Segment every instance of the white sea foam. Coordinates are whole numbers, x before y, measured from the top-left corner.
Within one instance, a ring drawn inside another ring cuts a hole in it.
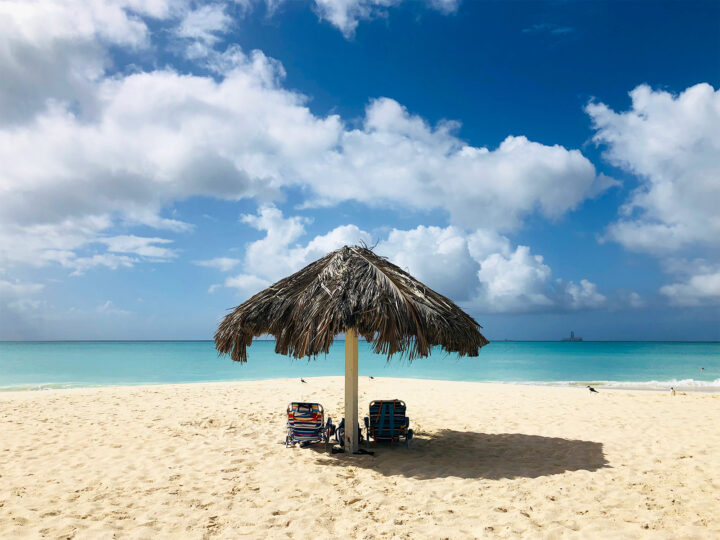
[[[648,381],[602,381],[598,380],[574,381],[488,381],[477,380],[473,382],[484,382],[498,384],[563,387],[583,387],[590,385],[597,388],[639,390],[669,390],[671,387],[679,391],[720,392],[720,378],[710,381],[706,381],[691,379],[674,379],[663,381],[654,380]],[[131,384],[125,383],[101,384],[70,382],[62,383],[42,383],[0,386],[0,392],[37,391],[77,388],[89,388],[109,386],[134,386],[146,384],[158,384],[156,383],[135,383]],[[212,381],[193,381],[198,383],[205,382],[222,382],[222,380]],[[164,384],[187,384],[187,382],[176,382]]]
[[[0,392],[31,391],[38,391],[64,389],[82,387],[93,387],[98,385],[83,383],[69,383],[34,383],[15,385],[0,386]]]
[[[666,389],[672,387],[678,390],[704,390],[711,391],[720,390],[720,379],[716,379],[712,381],[706,381],[691,379],[673,379],[666,381],[655,381],[657,380],[642,382],[614,381],[606,381],[601,384],[606,387],[629,388]]]
[[[584,387],[588,385],[599,388],[639,389],[646,390],[669,390],[672,386],[675,390],[692,391],[706,391],[711,392],[720,391],[720,379],[716,379],[711,381],[706,381],[691,379],[671,379],[664,381],[653,380],[649,381],[549,381],[542,382],[528,381],[517,383],[508,382],[508,384],[524,384],[531,385]]]

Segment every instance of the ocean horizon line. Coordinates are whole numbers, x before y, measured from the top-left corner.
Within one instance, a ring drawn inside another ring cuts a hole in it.
[[[564,339],[551,340],[551,339],[536,340],[528,339],[498,339],[494,340],[490,339],[490,344],[495,343],[566,343],[570,344],[587,343],[713,343],[711,344],[720,343],[720,340],[647,340],[639,339],[635,340],[625,339],[584,339],[577,341],[571,341]],[[214,339],[40,339],[36,340],[0,340],[0,343],[171,343],[178,342],[197,343],[214,342]],[[256,338],[252,341],[261,341],[266,342],[277,341],[276,339],[268,338]],[[344,342],[344,338],[339,338],[334,340]],[[360,337],[359,341],[364,342],[368,342]]]

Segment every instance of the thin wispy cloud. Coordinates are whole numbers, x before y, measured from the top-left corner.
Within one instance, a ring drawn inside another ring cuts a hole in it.
[[[192,263],[196,265],[209,268],[213,268],[220,271],[228,271],[235,267],[236,265],[240,263],[239,259],[224,257],[218,257],[213,259],[205,260],[196,260]]]
[[[120,315],[124,316],[126,315],[130,315],[134,312],[116,307],[112,301],[108,300],[106,302],[96,307],[96,312],[99,313],[113,315]]]
[[[574,33],[575,29],[569,26],[563,26],[552,23],[541,23],[539,24],[535,24],[522,30],[523,33],[532,34],[548,34],[558,36],[566,35]]]

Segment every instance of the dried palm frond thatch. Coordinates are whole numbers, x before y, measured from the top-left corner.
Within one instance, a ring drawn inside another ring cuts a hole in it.
[[[276,338],[276,352],[298,358],[327,353],[336,335],[352,329],[372,343],[375,353],[391,355],[400,351],[410,359],[429,355],[432,347],[438,344],[447,351],[476,357],[480,348],[490,342],[479,332],[480,325],[450,300],[427,287],[398,267],[364,246],[345,246],[312,263],[296,273],[277,282],[240,305],[222,321],[215,336],[216,349],[222,354],[230,353],[233,361],[247,361],[247,349],[256,335],[269,334]]]

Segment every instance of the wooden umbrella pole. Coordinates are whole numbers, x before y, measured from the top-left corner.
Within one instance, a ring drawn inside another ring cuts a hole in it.
[[[359,444],[357,431],[358,421],[358,336],[354,329],[347,329],[345,336],[345,443],[345,448],[347,452],[356,453],[359,449]]]

